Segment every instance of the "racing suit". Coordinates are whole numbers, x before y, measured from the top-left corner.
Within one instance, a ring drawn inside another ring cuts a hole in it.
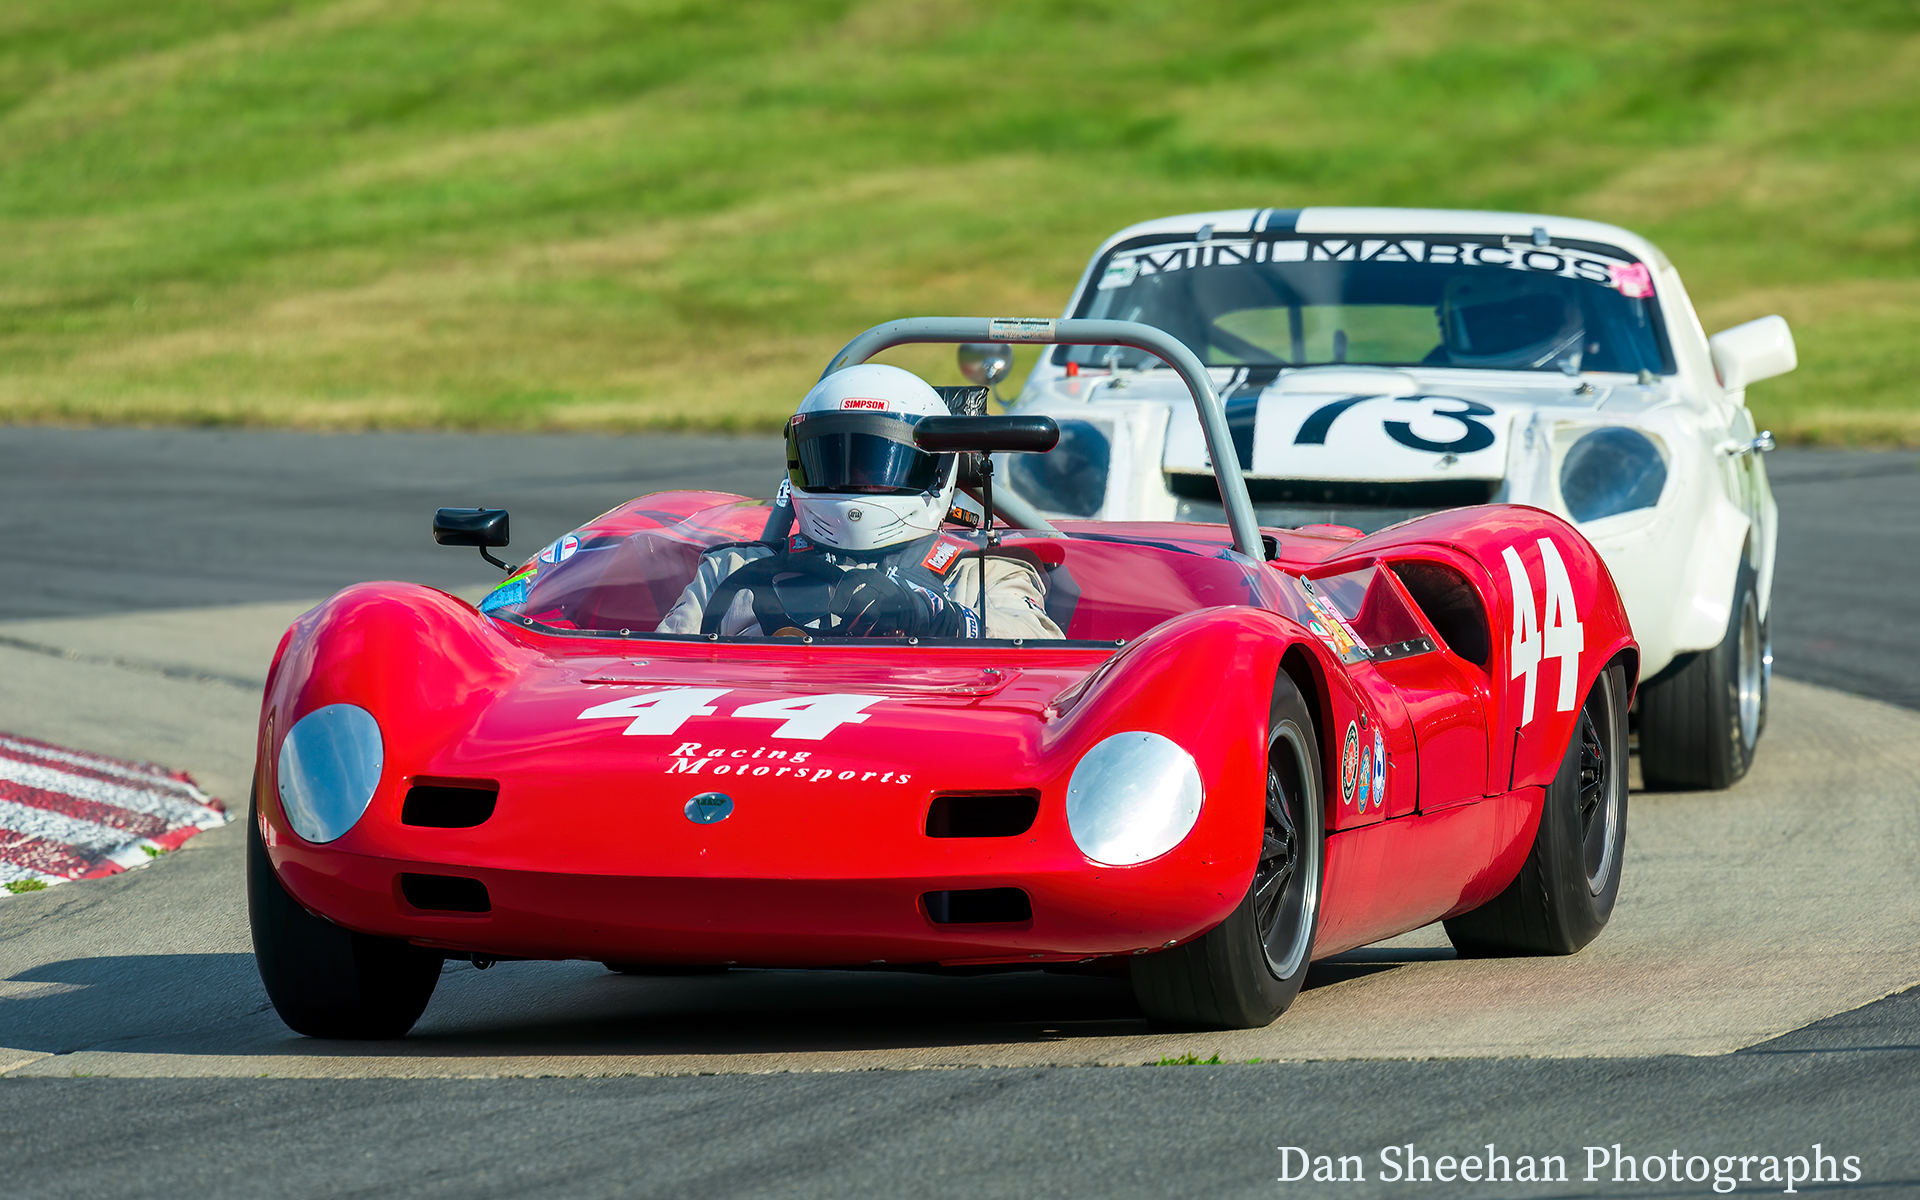
[[[980,559],[976,547],[942,533],[869,553],[834,550],[794,534],[780,543],[752,542],[723,544],[704,552],[694,579],[658,626],[658,632],[761,636],[785,633],[854,637],[914,636],[963,638],[983,636],[979,611]],[[997,638],[1060,638],[1065,635],[1045,610],[1046,585],[1038,569],[1022,558],[988,554],[985,635]]]

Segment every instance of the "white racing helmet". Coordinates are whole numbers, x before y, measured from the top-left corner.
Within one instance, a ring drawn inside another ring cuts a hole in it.
[[[913,427],[925,416],[949,415],[948,408],[933,388],[912,373],[892,366],[868,364],[837,371],[819,382],[806,396],[786,428],[788,466],[797,531],[815,543],[847,551],[878,550],[936,533],[951,506],[956,480],[956,456],[931,454],[913,445]]]

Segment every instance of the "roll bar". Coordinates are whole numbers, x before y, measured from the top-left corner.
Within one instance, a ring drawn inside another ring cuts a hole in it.
[[[852,339],[831,361],[821,377],[864,363],[876,354],[898,345],[925,343],[1010,343],[1126,346],[1152,353],[1167,363],[1183,378],[1193,398],[1236,549],[1258,561],[1264,559],[1263,543],[1220,399],[1203,364],[1185,344],[1161,329],[1138,322],[1085,319],[916,317],[894,320],[871,328]]]

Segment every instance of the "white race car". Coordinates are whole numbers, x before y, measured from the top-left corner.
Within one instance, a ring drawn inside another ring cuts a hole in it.
[[[1760,454],[1773,445],[1744,407],[1746,385],[1793,369],[1797,357],[1785,320],[1773,315],[1706,337],[1676,270],[1653,244],[1621,228],[1570,218],[1490,212],[1374,208],[1232,210],[1164,218],[1117,232],[1094,255],[1063,315],[1148,322],[1177,335],[1214,371],[1261,525],[1339,524],[1369,531],[1433,510],[1492,501],[1531,504],[1573,520],[1604,556],[1624,597],[1643,656],[1637,713],[1643,773],[1649,788],[1722,788],[1744,775],[1764,723],[1770,662],[1768,618],[1777,515]],[[1148,353],[1111,347],[1049,346],[1011,407],[1057,418],[1063,435],[1052,454],[1009,456],[1000,478],[1044,514],[1110,520],[1223,520],[1206,446],[1182,382]],[[962,364],[978,377],[1004,362],[971,347]]]

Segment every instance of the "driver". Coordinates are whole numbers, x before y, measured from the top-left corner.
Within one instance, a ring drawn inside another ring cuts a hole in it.
[[[795,531],[781,541],[722,544],[705,551],[692,581],[658,627],[658,632],[757,636],[1062,638],[1062,632],[1045,611],[1046,584],[1037,568],[1019,558],[990,555],[986,562],[985,630],[979,608],[981,561],[974,543],[940,531],[954,499],[957,456],[930,454],[913,445],[913,427],[922,417],[949,413],[939,395],[919,377],[893,366],[867,364],[830,374],[809,392],[786,427],[789,480],[776,504],[792,503]]]
[[[1443,343],[1428,360],[1435,365],[1534,370],[1557,369],[1572,375],[1579,373],[1585,330],[1582,309],[1562,281],[1494,268],[1484,268],[1447,279],[1440,314]]]

